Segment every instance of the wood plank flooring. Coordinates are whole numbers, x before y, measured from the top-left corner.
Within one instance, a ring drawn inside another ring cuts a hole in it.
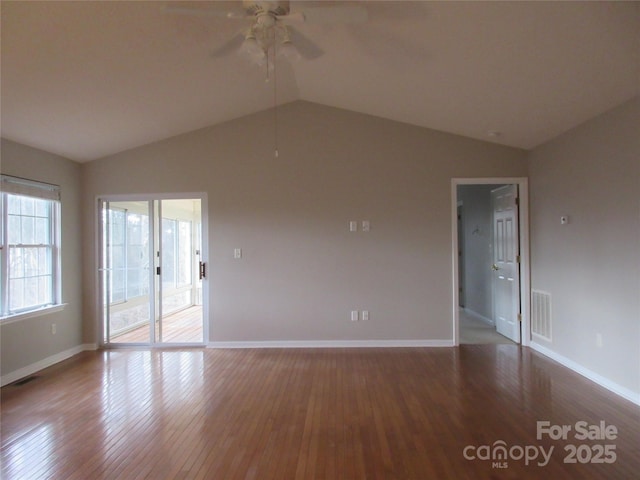
[[[190,307],[172,314],[166,315],[162,321],[162,342],[167,343],[203,343],[203,328],[202,305]],[[150,331],[148,324],[122,334],[112,337],[111,343],[149,343]]]
[[[37,378],[21,386],[9,385],[1,390],[2,479],[154,479],[418,479],[635,479],[640,471],[640,408],[531,350],[513,345],[466,345],[458,348],[213,350],[199,348],[184,350],[114,350],[83,353],[37,374]],[[567,440],[536,439],[536,421],[573,426],[577,423],[616,425],[618,433],[614,440],[576,441],[573,429]],[[580,459],[592,458],[599,445],[612,445],[617,459],[612,463],[564,463],[567,444],[582,445]],[[509,453],[502,468],[483,457],[502,440]],[[554,447],[547,465],[539,466],[542,455],[527,464],[521,453]]]

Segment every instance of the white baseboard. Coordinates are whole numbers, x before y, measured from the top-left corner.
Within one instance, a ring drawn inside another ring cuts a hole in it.
[[[552,359],[614,393],[632,402],[637,405],[640,405],[640,393],[634,391],[620,385],[612,381],[561,355],[553,351],[546,347],[531,341],[529,346],[540,353]]]
[[[495,326],[495,322],[491,319],[480,314],[472,310],[465,308],[464,307],[464,312],[470,316],[471,316],[480,320],[490,325]]]
[[[21,379],[69,358],[83,351],[92,350],[97,350],[97,344],[82,344],[43,359],[39,361],[14,371],[0,377],[0,386],[4,386]]]
[[[414,347],[454,347],[454,340],[349,340],[347,341],[253,341],[209,342],[207,346],[209,348],[290,348],[361,348],[370,347],[381,348]]]

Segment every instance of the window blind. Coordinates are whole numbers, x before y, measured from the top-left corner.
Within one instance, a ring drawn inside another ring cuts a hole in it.
[[[6,175],[1,175],[0,183],[1,191],[7,193],[32,197],[49,200],[60,201],[60,188],[59,186]]]

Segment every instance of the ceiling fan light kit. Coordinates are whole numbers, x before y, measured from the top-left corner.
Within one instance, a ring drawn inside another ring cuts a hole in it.
[[[247,30],[243,32],[244,39],[240,47],[241,51],[246,53],[251,60],[258,65],[273,64],[275,57],[282,57],[290,61],[296,61],[303,57],[310,59],[316,58],[322,54],[322,50],[298,31],[294,32],[290,25],[313,24],[356,24],[368,22],[368,13],[365,7],[350,5],[305,8],[298,12],[291,13],[289,0],[269,1],[242,0],[243,15],[238,12],[219,8],[191,8],[166,5],[163,10],[168,13],[197,16],[209,16],[223,18],[229,21],[248,21],[252,23]],[[222,48],[217,51],[214,56],[226,54],[236,45],[234,41],[230,41]],[[292,39],[293,32],[300,42],[297,46]]]
[[[279,55],[291,62],[295,62],[301,60],[301,55],[295,46],[292,42],[284,42],[279,49],[278,54]]]
[[[287,60],[294,61],[298,60],[302,57],[291,40],[290,33],[286,25],[275,25],[271,26],[266,29],[257,23],[248,30],[245,35],[245,39],[240,49],[247,54],[249,58],[259,65],[263,65],[269,55],[286,58]]]
[[[261,58],[265,56],[265,52],[263,48],[259,45],[254,33],[250,29],[245,35],[244,41],[241,47],[241,51],[250,58],[256,60],[257,63]]]
[[[165,6],[165,12],[189,15],[205,15],[224,17],[229,21],[248,20],[252,23],[243,33],[237,35],[217,52],[215,56],[228,53],[232,48],[236,48],[236,39],[240,40],[244,37],[239,49],[254,63],[260,66],[266,66],[266,82],[270,81],[270,72],[273,72],[274,122],[274,157],[279,158],[278,141],[276,58],[281,57],[291,61],[296,61],[303,57],[314,58],[322,54],[322,50],[288,25],[309,23],[322,24],[336,24],[363,23],[368,21],[368,11],[362,6],[332,6],[311,8],[291,14],[289,0],[267,1],[243,0],[242,5],[246,13],[244,16],[231,12],[218,9],[208,9],[176,7]],[[292,40],[292,33],[295,33],[303,52],[298,49]]]

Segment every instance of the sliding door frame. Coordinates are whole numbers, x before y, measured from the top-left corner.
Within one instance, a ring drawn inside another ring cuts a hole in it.
[[[96,301],[95,305],[96,333],[96,345],[102,348],[122,348],[148,346],[152,348],[172,348],[202,346],[206,346],[209,338],[209,294],[208,275],[202,278],[202,298],[203,338],[201,343],[154,343],[155,329],[150,332],[149,343],[121,344],[105,342],[105,323],[103,307],[104,303],[104,277],[101,270],[102,264],[103,243],[101,214],[103,203],[133,201],[140,201],[151,202],[167,200],[190,199],[201,200],[201,225],[200,232],[201,238],[200,261],[208,265],[209,261],[208,240],[208,201],[206,192],[187,192],[185,193],[131,194],[100,195],[96,197],[94,218],[95,222],[95,241],[94,245],[95,257],[95,283]],[[152,209],[155,214],[149,217],[153,235],[155,235],[154,217],[159,213]],[[150,306],[152,315],[155,319],[155,301]],[[155,252],[151,244],[151,260],[155,262]],[[152,273],[155,278],[155,268],[151,266]],[[155,327],[154,323],[150,321],[150,328]],[[208,274],[209,268],[206,268]]]

